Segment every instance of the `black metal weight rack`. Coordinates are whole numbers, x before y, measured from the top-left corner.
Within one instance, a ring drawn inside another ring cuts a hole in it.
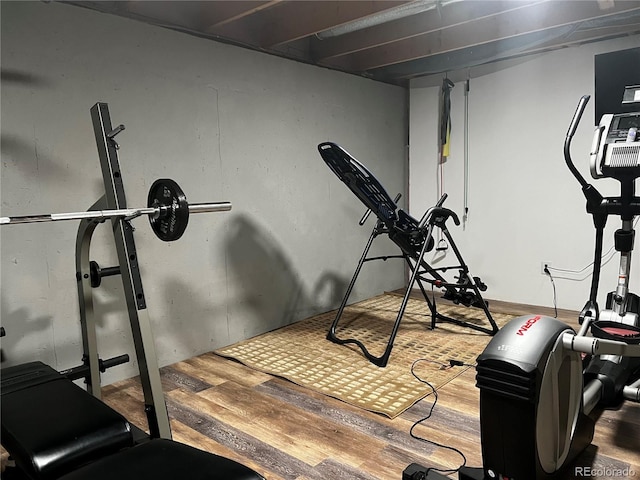
[[[128,208],[118,156],[115,136],[124,129],[124,124],[113,128],[107,103],[96,103],[90,110],[104,184],[105,194],[92,205],[88,211],[5,217],[0,217],[0,225],[71,220],[80,220],[76,241],[76,270],[83,348],[83,364],[61,373],[71,379],[85,378],[88,392],[97,398],[101,398],[100,375],[105,369],[129,361],[128,354],[102,361],[99,356],[92,288],[99,286],[103,276],[121,275],[124,292],[144,396],[145,409],[151,438],[171,439],[171,431],[160,378],[159,367],[150,320],[146,304],[131,221],[139,216],[148,215],[152,229],[158,238],[164,241],[173,241],[179,239],[186,229],[190,213],[198,213],[227,211],[232,208],[229,202],[189,204],[184,193],[175,181],[168,179],[160,179],[154,182],[148,195],[148,206],[140,208]],[[90,249],[92,237],[96,227],[108,218],[111,222],[118,259],[118,266],[101,269],[97,263],[90,260]]]

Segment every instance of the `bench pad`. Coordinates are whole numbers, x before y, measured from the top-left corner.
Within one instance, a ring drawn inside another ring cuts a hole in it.
[[[42,362],[31,362],[1,370],[1,426],[2,444],[20,468],[33,477],[39,479],[55,478],[88,462],[133,445],[133,438],[130,425],[124,417]]]
[[[183,479],[196,480],[265,480],[262,476],[249,468],[233,460],[210,453],[179,443],[170,440],[160,439],[155,439],[99,460],[60,478],[59,480],[140,480]]]

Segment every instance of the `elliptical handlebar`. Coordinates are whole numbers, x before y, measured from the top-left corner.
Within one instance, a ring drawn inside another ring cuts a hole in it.
[[[589,95],[583,95],[580,100],[577,107],[567,132],[564,144],[564,157],[568,168],[584,189],[588,184],[584,178],[576,168],[571,157],[570,150],[571,142],[585,109],[590,97]]]
[[[567,135],[568,138],[573,137],[580,121],[582,115],[590,98],[590,95],[583,95],[580,100],[577,107],[570,125]]]

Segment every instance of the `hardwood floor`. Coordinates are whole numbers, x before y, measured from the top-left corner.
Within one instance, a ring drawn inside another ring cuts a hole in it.
[[[414,461],[428,467],[457,468],[462,462],[460,454],[413,438],[408,434],[411,426],[429,413],[435,396],[430,395],[393,420],[351,406],[338,400],[313,392],[282,379],[258,372],[233,361],[210,353],[163,368],[162,378],[174,439],[239,461],[253,468],[270,480],[332,480],[336,479],[373,480],[401,479],[403,470]],[[428,440],[453,447],[463,452],[469,466],[481,466],[479,422],[479,391],[475,386],[475,370],[470,368],[439,390],[437,403],[430,418],[417,427],[415,433]],[[600,467],[604,474],[587,477],[596,479],[625,478],[606,475],[618,469],[631,468],[640,479],[640,405],[627,402],[620,409],[601,412],[592,445],[576,460],[576,466]],[[135,378],[104,387],[104,400],[140,427],[146,426],[142,403],[142,394]],[[519,314],[515,305],[491,305],[494,312],[502,309]],[[559,317],[575,325],[575,312],[561,311]],[[531,311],[524,305],[522,312]]]

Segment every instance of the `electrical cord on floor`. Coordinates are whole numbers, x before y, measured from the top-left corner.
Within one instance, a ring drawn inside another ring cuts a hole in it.
[[[452,368],[456,366],[474,366],[458,360],[449,360],[449,364],[446,364],[426,359],[417,359],[411,366],[411,373],[417,380],[429,386],[431,389],[434,396],[434,400],[428,413],[425,417],[415,422],[411,427],[409,431],[411,437],[439,447],[453,451],[460,455],[464,462],[458,467],[454,469],[443,469],[432,467],[427,468],[424,474],[424,478],[432,471],[443,473],[454,473],[458,471],[466,465],[467,460],[464,454],[459,450],[453,447],[436,442],[419,436],[413,433],[414,429],[423,422],[431,417],[434,408],[438,399],[438,395],[437,391],[433,385],[427,381],[419,377],[415,372],[415,366],[420,362],[425,362],[425,361],[441,365],[441,369],[445,369]]]
[[[548,275],[552,285],[553,289],[553,299],[554,309],[555,313],[554,318],[558,317],[557,305],[557,301],[556,288],[553,276],[551,274],[548,266],[544,266],[544,273]]]

